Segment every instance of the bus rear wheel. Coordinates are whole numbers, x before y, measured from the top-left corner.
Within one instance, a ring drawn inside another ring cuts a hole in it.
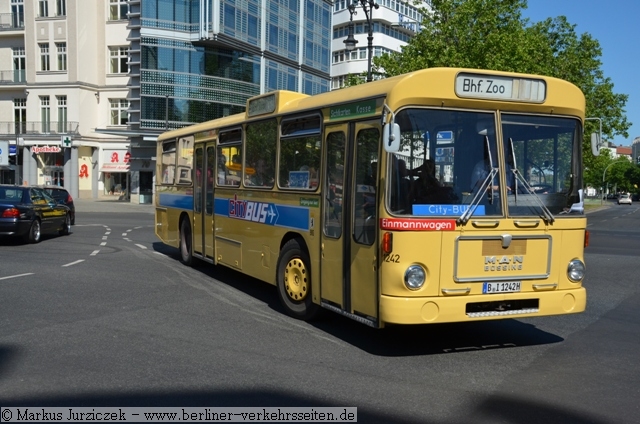
[[[180,254],[180,258],[182,263],[188,266],[192,266],[193,262],[192,247],[192,237],[190,225],[187,219],[182,219],[180,227],[180,242],[179,246]]]
[[[304,320],[311,320],[317,313],[320,307],[312,301],[312,288],[310,266],[310,261],[308,253],[302,248],[297,240],[293,239],[284,244],[279,257],[277,271],[277,286],[279,298],[287,311],[293,317]]]

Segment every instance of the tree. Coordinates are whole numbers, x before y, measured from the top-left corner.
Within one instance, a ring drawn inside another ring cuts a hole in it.
[[[602,73],[600,59],[602,52],[599,42],[587,33],[576,35],[575,28],[564,16],[533,23],[522,17],[522,10],[527,7],[527,0],[431,0],[432,12],[423,10],[422,30],[400,51],[374,58],[374,70],[387,76],[392,76],[429,67],[460,67],[528,73],[552,76],[568,80],[581,88],[586,98],[586,117],[602,117],[603,136],[612,137],[619,134],[627,137],[630,124],[627,120],[624,109],[628,98],[626,94],[613,93],[613,82]],[[583,145],[585,167],[593,167],[594,158],[591,153],[589,133],[597,131],[600,126],[592,121],[587,121],[585,127],[586,136]]]

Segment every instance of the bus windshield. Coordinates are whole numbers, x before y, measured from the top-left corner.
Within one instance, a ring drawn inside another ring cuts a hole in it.
[[[538,216],[552,221],[556,215],[583,213],[578,192],[581,185],[581,128],[578,120],[568,118],[485,112],[414,108],[401,110],[395,118],[401,129],[401,148],[389,161],[389,183],[387,205],[390,212],[396,215],[461,217],[465,215],[476,217],[489,216]]]

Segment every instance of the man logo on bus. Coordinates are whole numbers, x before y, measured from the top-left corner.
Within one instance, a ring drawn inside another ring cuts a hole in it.
[[[268,216],[273,215],[269,209],[269,204],[265,203],[242,200],[238,200],[236,193],[233,199],[229,199],[229,217],[247,220],[255,222],[264,223],[266,222]]]
[[[515,271],[523,269],[523,264],[524,256],[520,255],[515,255],[511,257],[505,255],[501,257],[491,256],[485,256],[485,262],[484,271]]]

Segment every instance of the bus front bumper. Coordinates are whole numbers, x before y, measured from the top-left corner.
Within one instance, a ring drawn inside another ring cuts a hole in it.
[[[575,289],[565,290],[485,295],[449,296],[410,298],[394,297],[382,295],[380,306],[380,318],[383,323],[396,324],[410,324],[463,322],[509,318],[519,318],[579,313],[584,311],[586,307],[586,290],[581,287]]]

